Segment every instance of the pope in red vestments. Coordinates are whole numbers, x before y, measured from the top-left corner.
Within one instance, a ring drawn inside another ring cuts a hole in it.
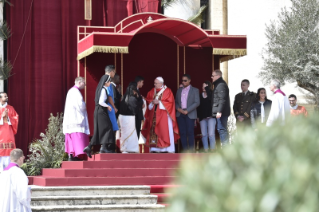
[[[151,147],[150,152],[164,152],[175,153],[175,147],[174,145],[180,137],[175,114],[175,103],[173,94],[171,90],[164,85],[164,81],[162,77],[157,77],[154,82],[155,88],[149,91],[146,98],[148,105],[145,115],[145,119],[141,133],[146,139],[146,145]]]
[[[10,152],[14,149],[16,148],[15,143],[15,139],[14,135],[17,133],[18,123],[18,115],[13,107],[7,104],[8,98],[7,94],[2,92],[0,94],[0,116],[1,114],[0,121],[0,171],[9,164],[10,160]]]

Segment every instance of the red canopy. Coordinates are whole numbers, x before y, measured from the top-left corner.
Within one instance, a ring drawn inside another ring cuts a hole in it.
[[[112,53],[129,53],[129,45],[134,36],[137,34],[148,32],[152,32],[164,35],[170,38],[180,46],[193,47],[191,48],[213,47],[213,55],[225,55],[220,58],[221,62],[246,55],[246,36],[238,36],[220,35],[218,30],[204,30],[192,23],[181,19],[169,18],[161,14],[155,13],[139,13],[131,16],[123,20],[114,27],[97,27],[79,26],[78,49],[78,60],[79,60],[95,52]]]

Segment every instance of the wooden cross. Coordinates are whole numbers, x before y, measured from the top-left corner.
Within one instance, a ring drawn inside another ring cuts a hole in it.
[[[84,13],[85,11],[85,18],[83,19],[88,20],[92,20],[92,0],[84,0],[85,5],[84,9],[85,9]]]

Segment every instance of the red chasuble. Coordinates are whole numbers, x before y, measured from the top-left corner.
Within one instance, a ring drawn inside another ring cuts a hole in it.
[[[18,124],[18,115],[12,106],[8,105],[4,108],[0,107],[0,117],[6,108],[8,110],[8,117],[7,117],[3,117],[3,124],[0,124],[0,157],[3,156],[10,156],[10,154],[11,150],[15,149],[15,140],[14,136],[17,132]],[[9,116],[9,119],[11,123],[11,125],[8,124],[8,118]]]
[[[165,110],[160,109],[158,104],[156,112],[155,111],[155,104],[152,110],[147,109],[145,115],[145,119],[142,130],[142,134],[146,139],[146,145],[149,146],[151,130],[152,127],[154,112],[156,115],[155,133],[157,136],[157,147],[161,148],[170,147],[170,142],[168,124],[168,118],[167,113],[172,120],[175,144],[180,137],[176,119],[175,110],[175,104],[174,97],[172,91],[167,87],[161,95],[158,100],[160,100],[164,106]],[[153,88],[148,93],[146,99],[148,105],[155,99],[156,95],[162,89],[156,89],[156,94]]]

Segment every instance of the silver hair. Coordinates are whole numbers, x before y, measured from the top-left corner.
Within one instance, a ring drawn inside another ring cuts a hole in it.
[[[215,74],[221,77],[222,77],[222,71],[220,69],[216,69],[212,72],[215,72]]]
[[[115,71],[115,66],[113,65],[107,65],[105,68],[105,73],[108,74],[112,72],[113,71]]]
[[[10,154],[10,160],[13,162],[17,162],[18,158],[19,159],[24,155],[22,150],[17,148],[15,149],[13,149]]]
[[[80,82],[85,82],[85,78],[83,77],[78,77],[76,78],[75,79],[75,83]]]
[[[273,85],[278,89],[280,89],[281,84],[279,80],[278,79],[274,79],[271,81],[271,85]]]

